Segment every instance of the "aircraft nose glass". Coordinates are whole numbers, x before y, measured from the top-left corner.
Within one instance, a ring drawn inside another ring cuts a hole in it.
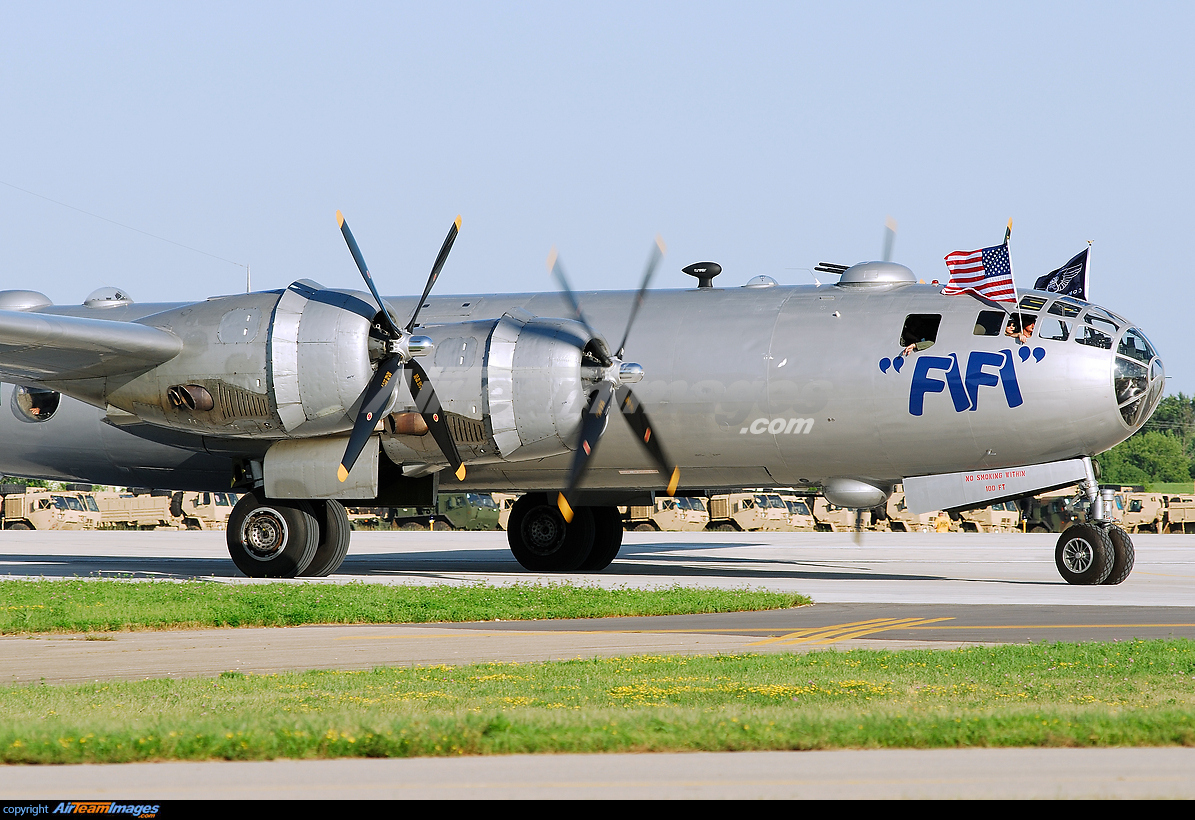
[[[1152,346],[1139,330],[1132,328],[1125,332],[1118,346],[1113,368],[1114,386],[1117,403],[1124,421],[1131,427],[1137,427],[1148,418],[1160,399],[1164,384],[1164,369]]]

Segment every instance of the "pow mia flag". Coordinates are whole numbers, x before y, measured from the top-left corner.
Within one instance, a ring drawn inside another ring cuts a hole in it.
[[[1088,302],[1087,291],[1087,284],[1088,264],[1090,248],[1087,248],[1070,260],[1063,266],[1037,279],[1034,288],[1038,290],[1067,295]]]

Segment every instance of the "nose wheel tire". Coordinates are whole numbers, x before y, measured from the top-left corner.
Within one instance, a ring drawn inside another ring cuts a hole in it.
[[[226,532],[226,538],[231,558],[239,570],[249,577],[262,578],[293,578],[299,576],[311,565],[319,546],[320,528],[312,507],[307,501],[266,499],[258,489],[242,497],[231,513]]]
[[[517,500],[512,508],[507,532],[509,545],[517,561],[529,571],[565,572],[578,570],[588,557],[594,542],[594,517],[589,507],[576,507],[572,522],[566,523],[555,503],[550,503],[548,494],[541,493],[529,493]]]
[[[1056,549],[1056,565],[1061,575],[1068,583],[1078,585],[1097,585],[1103,583],[1110,575],[1114,562],[1114,548],[1109,536],[1102,527],[1092,524],[1077,524],[1066,529],[1058,539]]]
[[[1119,584],[1127,578],[1131,572],[1135,561],[1135,550],[1130,536],[1123,528],[1114,525],[1108,529],[1109,540],[1113,550],[1113,560],[1112,567],[1106,579],[1100,583],[1104,585],[1114,585]]]

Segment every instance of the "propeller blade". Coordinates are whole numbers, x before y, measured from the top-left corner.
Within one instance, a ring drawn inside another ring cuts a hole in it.
[[[556,250],[553,247],[547,260],[547,267],[556,279],[573,311],[573,318],[585,326],[591,337],[595,337],[598,335],[587,320],[575,295],[570,286]]]
[[[450,229],[434,263],[428,280],[422,295],[406,327],[406,332],[410,334],[415,326],[417,317],[427,297],[438,278],[460,229],[461,218],[459,214]]]
[[[448,428],[445,414],[429,379],[417,360],[411,359],[406,364],[404,371],[406,382],[415,401],[416,407],[450,465],[457,480],[463,480],[465,476],[465,469],[455,443]]]
[[[578,445],[570,469],[567,490],[558,495],[557,504],[567,524],[572,522],[573,511],[568,499],[578,485],[587,468],[589,461],[596,450],[601,437],[606,428],[614,394],[614,387],[611,382],[603,381],[599,386],[583,418]]]
[[[339,226],[352,255],[369,289],[380,306],[384,317],[389,326],[385,328],[396,338],[399,334],[399,329],[386,304],[382,299],[377,290],[359,247],[341,212],[337,210],[336,215]]]
[[[667,495],[674,495],[679,483],[679,468],[673,464],[664,451],[658,437],[654,432],[650,421],[641,404],[628,386],[622,385],[617,392],[617,401],[625,419],[659,468],[662,475],[668,476]]]
[[[615,355],[618,360],[622,358],[632,325],[638,312],[644,301],[649,283],[665,252],[665,246],[661,237],[657,236],[646,267],[640,288],[633,303],[624,335]]]
[[[885,236],[884,240],[882,261],[886,262],[890,262],[892,258],[896,233],[897,225],[894,219],[887,217],[885,221]]]
[[[378,367],[362,395],[362,403],[338,471],[339,482],[344,482],[373,431],[393,392],[394,386],[392,382],[394,376],[402,367],[401,357],[393,356],[380,363]]]

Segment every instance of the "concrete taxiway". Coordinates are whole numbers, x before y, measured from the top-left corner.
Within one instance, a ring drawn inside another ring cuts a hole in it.
[[[795,591],[814,598],[814,606],[771,612],[561,621],[119,633],[97,642],[76,635],[0,637],[0,680],[5,683],[206,675],[228,670],[265,673],[297,669],[535,660],[651,653],[783,652],[856,647],[946,647],[1007,642],[1175,637],[1195,638],[1195,535],[1137,535],[1137,567],[1126,582],[1116,587],[1071,587],[1059,579],[1052,560],[1056,536],[971,534],[627,534],[623,550],[608,571],[593,575],[527,573],[511,558],[503,533],[354,533],[353,550],[338,575],[317,581],[252,581],[239,576],[225,553],[222,533],[4,533],[0,537],[0,578],[120,577],[138,579],[206,579],[220,583],[321,583],[458,584],[576,583],[627,587],[698,586]],[[1124,749],[1120,750],[963,750],[683,755],[611,756],[412,761],[297,761],[80,767],[0,769],[0,797],[153,795],[162,799],[211,796],[244,797],[837,797],[1068,797],[1195,796],[1189,781],[1191,749]]]

